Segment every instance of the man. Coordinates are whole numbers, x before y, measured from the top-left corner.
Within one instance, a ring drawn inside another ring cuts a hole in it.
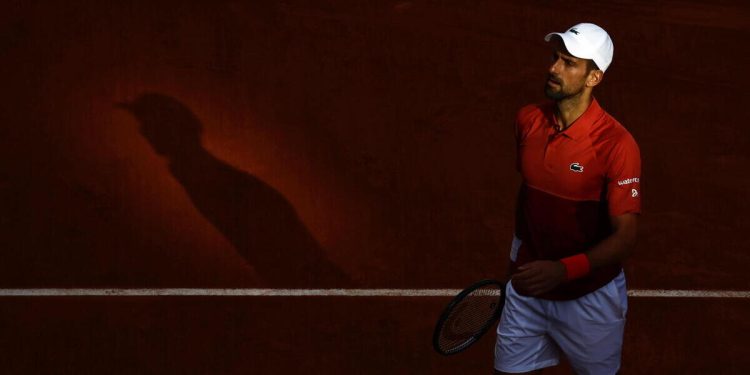
[[[540,373],[542,368],[557,365],[561,354],[566,356],[577,374],[615,374],[619,369],[627,303],[625,280],[621,264],[635,244],[640,201],[640,158],[638,146],[626,129],[600,107],[591,92],[601,82],[613,56],[613,44],[606,31],[594,24],[582,23],[560,33],[551,33],[544,38],[554,48],[544,93],[552,102],[522,107],[516,118],[517,167],[523,178],[517,204],[515,235],[511,249],[511,280],[507,286],[507,299],[498,329],[495,356],[496,373]]]

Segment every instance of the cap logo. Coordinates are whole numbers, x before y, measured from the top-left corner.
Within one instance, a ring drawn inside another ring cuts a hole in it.
[[[579,35],[579,33],[577,29],[576,28],[572,28],[568,31],[577,35]]]
[[[572,163],[570,166],[570,170],[575,172],[582,173],[584,170],[584,166],[583,166],[576,162],[577,163]]]

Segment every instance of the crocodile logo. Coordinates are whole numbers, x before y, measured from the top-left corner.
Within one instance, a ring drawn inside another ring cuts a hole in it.
[[[570,165],[570,170],[578,173],[582,173],[584,170],[584,166],[580,165],[579,163],[575,162]]]
[[[579,35],[579,31],[575,28],[572,28],[568,31],[577,35]]]

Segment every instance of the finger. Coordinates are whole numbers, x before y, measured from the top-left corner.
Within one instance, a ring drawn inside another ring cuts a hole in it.
[[[516,273],[511,276],[514,278],[523,278],[527,277],[532,274],[531,273],[529,270],[525,270]]]
[[[517,280],[519,284],[520,284],[527,288],[527,289],[531,286],[537,284],[538,282],[529,277],[525,278],[522,278]]]
[[[526,289],[525,290],[525,295],[531,296],[535,297],[539,295],[539,294],[536,289],[532,288],[528,288]]]
[[[535,276],[537,274],[532,270],[527,270],[513,275],[512,279],[515,280],[527,280]]]
[[[541,272],[540,268],[533,264],[529,264],[519,268],[519,274],[529,275],[534,274]]]
[[[526,279],[524,279],[524,284],[527,288],[531,288],[538,289],[546,286],[550,284],[550,282],[544,275],[541,275],[533,277]]]
[[[517,268],[522,271],[535,268],[537,261],[533,261],[525,264],[519,267]]]
[[[542,278],[537,278],[535,279],[529,279],[519,280],[518,282],[514,280],[514,288],[517,287],[524,290],[528,293],[540,294],[548,291],[552,289],[550,286],[549,281]]]
[[[543,282],[549,278],[546,274],[539,270],[530,270],[525,273],[522,277],[523,280],[528,284],[535,284]]]
[[[531,282],[527,284],[527,287],[533,291],[538,294],[542,294],[550,291],[554,289],[557,285],[556,283],[553,283],[548,280],[543,280],[536,282]]]
[[[526,290],[530,292],[531,294],[536,295],[541,293],[539,292],[543,289],[541,285],[539,284],[526,284]]]
[[[537,296],[541,295],[549,291],[550,289],[542,285],[532,285],[528,287],[528,294],[536,297]]]

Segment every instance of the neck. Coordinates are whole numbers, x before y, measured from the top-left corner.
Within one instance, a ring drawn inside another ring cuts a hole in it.
[[[562,127],[560,130],[566,129],[570,126],[587,110],[593,99],[590,92],[586,90],[582,90],[579,94],[556,101],[556,116],[558,124]]]

